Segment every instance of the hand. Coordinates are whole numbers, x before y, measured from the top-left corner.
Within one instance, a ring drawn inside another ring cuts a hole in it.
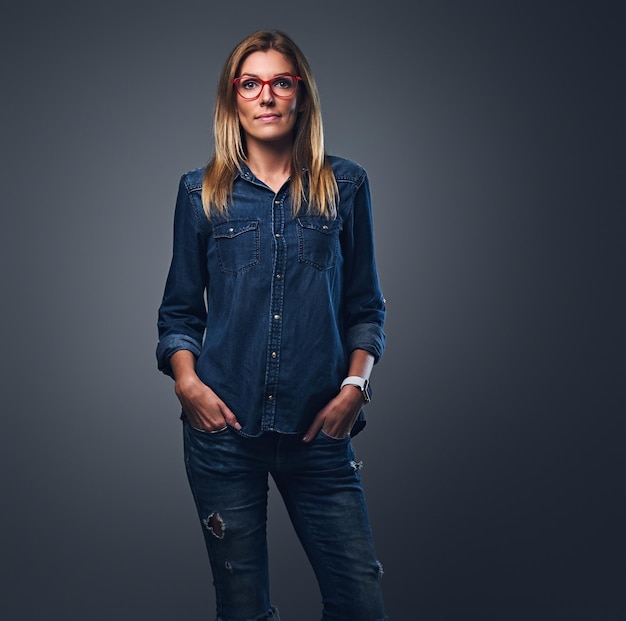
[[[175,392],[181,404],[189,423],[195,428],[210,432],[219,431],[229,425],[237,429],[242,429],[234,414],[209,386],[205,384],[196,376],[188,375],[175,382]]]
[[[363,405],[363,398],[359,388],[351,385],[347,385],[318,413],[306,433],[302,439],[305,443],[311,441],[321,429],[326,434],[331,437],[340,439],[348,436],[354,424]]]

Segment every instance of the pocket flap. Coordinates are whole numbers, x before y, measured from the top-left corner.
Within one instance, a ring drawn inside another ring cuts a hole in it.
[[[257,230],[259,225],[258,220],[243,220],[239,221],[230,221],[217,224],[213,226],[213,234],[214,238],[233,238],[243,233],[250,231]]]

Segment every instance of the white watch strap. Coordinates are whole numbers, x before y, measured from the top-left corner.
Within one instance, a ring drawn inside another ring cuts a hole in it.
[[[362,390],[364,390],[366,383],[366,379],[359,376],[348,376],[342,381],[340,388],[342,388],[347,385],[353,385],[358,387]]]
[[[363,399],[366,404],[370,402],[369,387],[369,383],[367,379],[359,376],[348,376],[342,381],[340,389],[342,389],[347,385],[352,385],[357,387],[360,389]]]

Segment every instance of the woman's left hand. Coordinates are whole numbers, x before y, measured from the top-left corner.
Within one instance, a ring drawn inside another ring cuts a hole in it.
[[[353,426],[364,403],[360,389],[357,386],[347,385],[316,415],[311,425],[302,439],[305,443],[311,441],[321,429],[327,435],[334,438],[341,439],[348,436]]]

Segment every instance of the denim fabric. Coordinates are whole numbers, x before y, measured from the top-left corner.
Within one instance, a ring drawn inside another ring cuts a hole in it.
[[[236,176],[227,218],[207,220],[201,205],[202,168],[189,172],[181,177],[174,219],[173,255],[158,319],[159,339],[157,355],[159,369],[170,375],[169,356],[181,349],[191,350],[197,358],[196,371],[201,380],[212,388],[237,416],[244,435],[256,436],[268,430],[297,435],[304,432],[317,412],[337,393],[348,369],[349,355],[354,348],[366,349],[378,360],[384,351],[385,337],[383,330],[385,308],[375,264],[369,184],[365,171],[358,164],[342,158],[330,157],[339,189],[338,217],[332,221],[302,213],[293,218],[288,181],[277,194],[256,178],[247,167]],[[363,411],[353,429],[353,435],[364,426]]]
[[[230,428],[214,433],[197,430],[184,421],[184,448],[187,473],[197,508],[211,564],[216,595],[218,619],[225,621],[276,619],[276,611],[269,599],[268,558],[266,539],[266,514],[269,472],[283,498],[295,529],[316,574],[322,595],[324,621],[382,621],[385,617],[381,588],[382,568],[376,557],[360,476],[361,463],[356,461],[350,438],[334,439],[321,432],[308,444],[293,436],[269,432],[253,438],[243,436]]]

